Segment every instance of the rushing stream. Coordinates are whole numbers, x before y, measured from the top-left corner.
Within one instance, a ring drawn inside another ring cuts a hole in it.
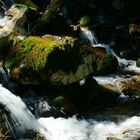
[[[25,130],[33,130],[38,132],[45,136],[48,140],[105,140],[110,137],[113,137],[124,140],[137,140],[140,136],[140,117],[136,116],[127,119],[122,121],[122,120],[116,123],[112,121],[96,121],[96,119],[82,119],[80,120],[76,118],[76,116],[67,119],[65,118],[58,118],[56,119],[52,117],[44,118],[39,118],[37,121],[31,113],[27,108],[23,101],[22,102],[21,98],[16,96],[9,91],[3,87],[1,85],[0,90],[0,103],[5,106],[5,109],[9,111],[12,120],[15,122],[17,130],[20,131],[20,134],[23,134]]]
[[[18,134],[23,135],[25,134],[27,130],[31,130],[37,132],[41,134],[48,140],[136,140],[140,139],[140,118],[137,114],[137,116],[132,116],[132,117],[116,115],[117,120],[113,120],[110,114],[106,118],[105,116],[101,114],[96,115],[93,117],[88,118],[90,119],[79,119],[75,116],[67,118],[63,118],[61,117],[57,118],[51,117],[47,117],[35,118],[35,117],[29,110],[21,98],[13,94],[8,90],[0,85],[0,104],[4,107],[7,112],[9,112],[9,116],[12,123],[13,128],[14,127]],[[139,74],[140,72],[140,68],[136,68],[136,62],[131,60],[122,59],[116,56],[113,50],[108,47],[110,46],[102,44],[98,44],[96,37],[95,38],[94,33],[88,30],[84,29],[82,29],[82,38],[84,41],[88,41],[94,47],[100,47],[105,48],[107,52],[114,53],[114,54],[117,58],[119,62],[121,71],[130,72],[134,72],[135,74]],[[114,75],[114,74],[108,76],[102,77],[100,76],[94,77],[100,85],[101,84],[105,84],[109,83],[110,84],[114,84],[114,88],[123,95],[122,91],[121,91],[119,86],[119,82],[123,80],[128,80],[132,78],[130,76],[126,78],[125,76],[121,76],[121,73],[118,73],[118,75]],[[46,108],[50,108],[46,102]],[[97,117],[100,116],[100,119]]]

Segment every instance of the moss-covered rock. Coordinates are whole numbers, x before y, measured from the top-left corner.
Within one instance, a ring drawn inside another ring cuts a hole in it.
[[[138,58],[136,63],[137,67],[140,67],[140,58]]]
[[[106,74],[111,72],[116,69],[118,63],[115,57],[111,54],[107,54],[100,49],[95,48],[91,46],[84,45],[79,42],[77,38],[67,36],[63,37],[58,36],[46,35],[42,37],[32,36],[23,39],[23,40],[17,37],[12,37],[9,39],[9,43],[12,44],[8,51],[9,53],[5,63],[7,67],[11,69],[11,76],[16,79],[25,84],[44,84],[63,85],[68,85],[79,81],[84,78],[90,74]],[[112,68],[112,63],[114,68],[110,69],[110,65]]]
[[[13,44],[10,48],[9,52],[10,52],[6,60],[6,66],[10,68],[12,77],[16,78],[24,83],[49,83],[57,85],[65,85],[70,84],[74,82],[76,82],[88,75],[94,72],[94,66],[92,63],[96,60],[96,56],[93,52],[91,53],[84,48],[79,42],[78,39],[70,37],[61,37],[55,36],[47,35],[42,38],[40,37],[35,37],[31,36],[23,40],[20,39],[16,37],[12,37],[10,40],[11,44]]]

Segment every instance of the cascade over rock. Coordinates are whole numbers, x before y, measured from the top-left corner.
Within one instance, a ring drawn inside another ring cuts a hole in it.
[[[23,40],[22,40],[17,37],[11,37],[10,42],[14,42],[11,46],[9,51],[10,53],[6,59],[6,66],[11,69],[11,76],[15,79],[25,84],[45,84],[62,85],[69,85],[69,84],[77,82],[89,75],[95,73],[98,67],[98,63],[100,59],[100,61],[105,58],[101,56],[103,54],[98,53],[94,48],[90,46],[84,45],[78,41],[78,39],[66,36],[67,37],[63,37],[48,35],[47,35],[43,37],[37,37],[31,36]],[[110,59],[112,59],[111,55],[110,54]],[[111,64],[107,66],[109,66],[112,64],[109,62],[107,62]],[[101,52],[104,54],[106,53]]]

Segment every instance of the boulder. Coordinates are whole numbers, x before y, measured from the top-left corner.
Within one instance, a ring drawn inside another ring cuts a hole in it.
[[[76,38],[65,36],[67,37],[63,37],[48,35],[41,37],[30,36],[23,40],[17,37],[11,37],[8,41],[12,44],[8,51],[9,53],[5,63],[7,67],[11,69],[11,75],[14,79],[18,80],[22,83],[27,84],[50,84],[59,86],[62,85],[68,85],[79,81],[89,75],[95,73],[98,69],[98,73],[103,72],[109,72],[110,70],[110,65],[112,65],[112,55],[107,55],[107,59],[106,61],[110,60],[110,61],[106,63],[108,64],[104,63],[105,56],[104,58],[105,52],[100,53],[95,48],[81,44]],[[115,69],[116,67],[112,68]],[[102,61],[104,62],[99,62]],[[109,69],[108,71],[106,70]]]
[[[12,44],[9,50],[10,53],[6,59],[5,63],[7,67],[11,69],[11,76],[16,79],[25,84],[44,84],[49,83],[55,85],[67,85],[76,82],[93,73],[95,69],[95,66],[93,65],[96,61],[96,56],[94,52],[89,52],[78,40],[78,39],[66,36],[67,37],[61,37],[49,35],[47,35],[43,37],[35,37],[31,36],[26,38],[27,39],[22,40],[16,37],[11,37],[10,41]]]
[[[6,13],[6,14],[4,18],[0,20],[0,38],[2,38],[10,36],[11,34],[18,35],[23,35],[27,34],[27,33],[23,27],[24,23],[25,25],[26,20],[26,16],[28,9],[26,6],[17,6],[13,5]]]

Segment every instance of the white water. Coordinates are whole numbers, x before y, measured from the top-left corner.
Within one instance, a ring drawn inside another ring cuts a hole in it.
[[[122,76],[121,72],[126,73],[140,74],[140,68],[136,66],[136,61],[123,59],[117,56],[113,50],[111,49],[109,45],[103,44],[99,44],[95,36],[95,34],[94,32],[89,30],[85,28],[81,28],[81,38],[84,42],[87,41],[91,46],[105,49],[106,52],[109,53],[113,54],[117,59],[119,64],[119,68],[118,68],[120,72],[117,73],[119,74],[113,74],[105,76],[96,76],[92,77],[97,80],[96,81],[100,84],[104,86],[105,85],[111,85],[112,89],[119,93],[120,93],[120,98],[124,98],[122,99],[127,100],[130,98],[127,96],[125,96],[121,90],[121,86],[120,88],[121,82],[125,82],[133,79],[133,76],[129,77],[131,76]]]
[[[37,121],[32,114],[27,108],[23,101],[22,101],[20,97],[14,95],[9,91],[3,87],[1,85],[0,87],[0,104],[2,104],[9,113],[9,114],[11,118],[15,123],[16,128],[19,130],[19,133],[23,133],[28,130],[32,130],[37,131],[45,136],[47,140],[107,140],[108,137],[114,137],[123,140],[138,140],[139,137],[140,139],[140,117],[136,116],[130,118],[117,123],[109,121],[104,121],[100,122],[93,119],[88,120],[84,119],[83,120],[79,120],[75,117],[67,118],[69,119],[62,118],[58,118],[56,119],[52,117],[44,118],[39,118]],[[136,70],[135,63],[131,64],[130,61],[121,59],[119,62],[123,61],[122,62],[124,69],[128,69],[129,70],[133,67],[135,71]],[[105,81],[103,82],[109,81],[111,84],[113,80],[116,84],[118,87],[118,81],[116,81],[116,77],[112,78],[114,75],[109,78],[104,78],[106,77],[99,78],[99,83],[101,78]],[[119,81],[123,78],[119,77]],[[97,44],[98,46],[99,48],[99,44]],[[107,49],[105,50],[108,50],[108,46]],[[139,68],[138,71],[139,73]]]
[[[89,29],[81,27],[81,32],[80,36],[82,41],[93,45],[96,44],[98,44],[97,38],[95,36],[94,32],[89,30]]]
[[[123,140],[138,140],[139,137],[140,139],[140,117],[135,117],[137,116],[133,117],[117,124],[113,122],[107,122],[109,121],[102,122],[98,122],[94,120],[79,120],[74,117],[66,119],[64,118],[58,118],[56,119],[52,117],[48,118],[41,118],[38,120],[41,125],[47,127],[45,128],[49,131],[47,133],[45,132],[43,133],[47,135],[48,140],[107,140],[108,137],[112,137],[117,138]]]
[[[119,123],[116,123],[108,121],[104,121],[100,122],[93,119],[88,120],[84,119],[83,120],[79,120],[75,117],[67,118],[69,119],[62,118],[58,118],[56,119],[52,117],[46,118],[41,118],[37,120],[34,117],[31,113],[27,108],[23,101],[22,102],[21,98],[14,95],[9,91],[3,87],[1,85],[0,90],[0,104],[4,105],[6,110],[8,110],[9,113],[11,117],[20,130],[19,132],[21,133],[28,130],[32,130],[37,131],[46,137],[47,140],[106,140],[108,136],[109,137],[113,137],[124,140],[137,140],[140,136],[140,117],[135,116]]]
[[[75,117],[69,118],[68,119],[62,118],[58,118],[56,119],[52,117],[46,118],[40,118],[38,121],[41,125],[47,129],[49,131],[43,131],[44,134],[47,135],[48,140],[107,140],[107,138],[111,140],[111,138],[115,138],[121,140],[138,140],[140,137],[140,117],[136,116],[130,118],[117,123],[109,121],[104,121],[100,122],[93,119],[87,120],[79,120]],[[119,82],[126,80],[131,80],[131,77],[126,78],[119,75],[110,75],[110,77],[95,77],[95,79],[99,82],[108,83],[112,84],[113,82],[117,90],[121,93],[119,86]],[[140,73],[140,69],[136,67],[136,62],[131,60],[131,61],[117,57],[120,65],[120,68],[125,71],[131,72],[132,71],[136,73]],[[100,47],[105,48],[108,53],[113,53],[115,52],[106,45],[101,44],[97,44],[95,37],[94,37],[92,32],[85,31],[84,34],[82,31],[82,37],[87,37],[84,41],[88,40],[94,47]],[[83,81],[82,80],[81,85]]]
[[[11,121],[13,121],[13,126],[11,127],[16,128],[18,128],[18,130],[20,134],[24,134],[25,131],[30,130],[38,131],[39,129],[39,125],[35,118],[34,117],[31,113],[27,108],[23,101],[22,101],[20,97],[16,96],[13,94],[8,90],[0,85],[0,104],[4,106],[4,107],[9,113],[10,118],[11,116]]]

